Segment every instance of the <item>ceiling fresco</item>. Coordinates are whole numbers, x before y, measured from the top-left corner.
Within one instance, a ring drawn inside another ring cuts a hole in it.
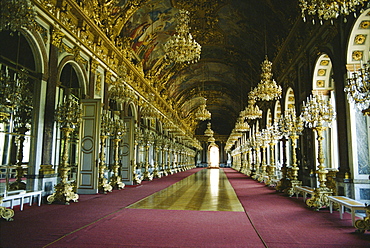
[[[258,1],[238,0],[197,0],[193,1],[177,0],[155,0],[151,1],[137,0],[138,4],[121,29],[121,37],[130,39],[130,44],[142,66],[146,77],[154,81],[160,92],[166,92],[168,99],[184,119],[189,118],[206,97],[207,109],[212,113],[211,123],[215,134],[229,135],[232,130],[241,110],[247,105],[247,95],[252,87],[256,86],[260,79],[261,66],[266,54],[272,62],[276,55],[279,47],[291,28],[295,19],[300,16],[297,0],[264,0]],[[167,41],[176,31],[179,8],[190,11],[190,31],[195,39],[202,47],[201,60],[197,64],[183,65],[168,63],[165,57],[164,45]],[[198,124],[196,132],[201,133],[206,127],[207,121]]]

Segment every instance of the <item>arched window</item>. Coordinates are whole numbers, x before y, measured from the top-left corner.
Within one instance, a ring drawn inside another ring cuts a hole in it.
[[[348,150],[352,153],[349,157],[350,159],[349,163],[351,167],[352,178],[354,179],[354,195],[355,199],[364,200],[370,200],[370,186],[360,182],[367,182],[370,174],[370,115],[365,116],[353,102],[349,101],[350,136],[352,141]],[[369,33],[370,13],[370,8],[360,15],[354,24],[348,41],[347,54],[347,63],[348,77],[351,77],[353,73],[360,68],[362,64],[370,62],[370,37]]]
[[[335,112],[336,112],[335,105],[335,84],[332,75],[332,65],[331,60],[328,55],[322,54],[318,59],[316,63],[314,72],[313,81],[313,95],[323,95],[325,99],[330,99],[330,102]],[[331,127],[324,131],[323,149],[324,155],[324,163],[326,168],[334,170],[338,170],[338,147],[337,128],[336,121],[335,118],[332,122]],[[318,150],[318,146],[316,138],[315,151],[317,158]],[[316,159],[316,168],[318,162]]]

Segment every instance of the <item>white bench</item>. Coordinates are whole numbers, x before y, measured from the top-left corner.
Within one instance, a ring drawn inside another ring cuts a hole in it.
[[[350,198],[343,196],[327,196],[329,201],[330,213],[332,213],[333,203],[337,203],[339,205],[340,219],[342,219],[343,218],[344,208],[345,207],[349,208],[351,210],[352,224],[353,226],[355,222],[355,214],[356,210],[366,210],[366,207],[364,203],[360,202]]]
[[[303,201],[305,202],[307,198],[307,194],[310,194],[312,196],[314,193],[314,189],[308,186],[295,186],[294,188],[294,192],[295,192],[297,199],[300,193],[303,195]]]
[[[13,209],[15,200],[19,200],[20,202],[20,210],[23,211],[23,207],[24,201],[25,198],[29,198],[29,205],[31,206],[33,201],[35,197],[38,197],[38,206],[42,205],[41,204],[42,195],[42,191],[30,191],[28,192],[24,190],[20,190],[16,191],[12,191],[8,192],[8,195],[5,195],[3,198],[3,206],[5,201],[10,201],[10,208]],[[15,194],[13,193],[18,192]]]

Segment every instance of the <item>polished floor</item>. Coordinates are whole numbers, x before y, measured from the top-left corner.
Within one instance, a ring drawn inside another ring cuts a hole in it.
[[[227,211],[244,212],[244,210],[236,195],[234,190],[231,185],[222,169],[204,169],[174,184],[169,187],[151,195],[127,207],[127,208],[146,209],[187,210],[210,211]]]

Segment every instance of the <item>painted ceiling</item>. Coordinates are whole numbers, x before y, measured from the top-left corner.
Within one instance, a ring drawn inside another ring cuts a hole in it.
[[[145,75],[154,77],[157,82],[160,91],[165,91],[183,119],[189,118],[199,105],[206,99],[207,108],[212,114],[211,124],[215,134],[229,135],[235,124],[240,112],[247,104],[247,95],[251,88],[257,85],[260,79],[261,65],[267,54],[270,61],[274,59],[284,39],[289,33],[295,20],[299,17],[300,13],[297,0],[196,0],[192,1],[184,0],[138,0],[132,14],[127,20],[120,32],[122,37],[129,38],[130,44],[143,66]],[[163,46],[174,33],[177,24],[179,8],[190,11],[190,31],[195,39],[202,47],[201,59],[197,63],[188,65],[164,64],[165,52]],[[200,134],[205,130],[207,121],[198,124],[196,134]],[[127,1],[121,1],[124,6]]]

